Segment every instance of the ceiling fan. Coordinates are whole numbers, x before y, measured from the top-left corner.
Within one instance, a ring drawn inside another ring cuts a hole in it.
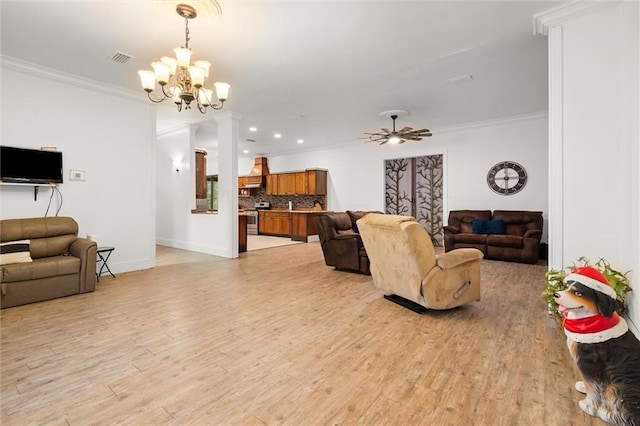
[[[415,130],[410,127],[405,127],[400,130],[396,131],[395,123],[396,119],[400,116],[408,115],[408,112],[403,110],[393,110],[380,113],[380,116],[393,119],[392,131],[383,127],[380,132],[368,133],[370,132],[364,132],[365,136],[360,139],[370,139],[366,142],[380,142],[380,145],[384,144],[388,142],[391,144],[401,144],[408,140],[411,141],[420,141],[424,137],[429,137],[433,135],[429,129],[419,129]]]

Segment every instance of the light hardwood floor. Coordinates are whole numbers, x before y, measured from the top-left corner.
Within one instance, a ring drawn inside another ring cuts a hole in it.
[[[540,294],[545,266],[482,261],[482,300],[451,311],[416,314],[383,299],[368,276],[336,271],[325,266],[318,242],[244,253],[236,260],[159,247],[156,268],[101,279],[96,292],[1,311],[1,424],[6,425],[46,424],[61,425],[113,424],[312,425],[595,425],[604,424],[583,414],[576,404],[581,397],[573,388],[576,377],[569,359],[563,334],[546,314]]]

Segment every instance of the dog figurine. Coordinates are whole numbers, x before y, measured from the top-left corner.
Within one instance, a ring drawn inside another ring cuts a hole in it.
[[[577,268],[565,278],[566,290],[555,293],[554,297],[559,306],[570,353],[575,362],[584,380],[576,383],[575,388],[587,396],[579,402],[580,408],[591,416],[596,416],[611,424],[629,426],[640,426],[640,342],[629,329],[624,319],[619,316],[615,310],[617,306],[616,293],[604,276],[596,268],[586,266]]]

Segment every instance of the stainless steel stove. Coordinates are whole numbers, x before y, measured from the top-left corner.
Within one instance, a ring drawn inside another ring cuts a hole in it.
[[[259,235],[259,215],[258,210],[266,210],[270,209],[270,203],[265,201],[260,202],[255,202],[253,210],[245,210],[245,214],[247,217],[247,234],[252,235]]]

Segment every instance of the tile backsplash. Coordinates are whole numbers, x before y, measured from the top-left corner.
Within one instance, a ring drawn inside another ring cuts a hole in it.
[[[267,195],[265,188],[255,188],[255,196],[238,198],[240,208],[254,208],[255,203],[258,202],[266,201],[270,203],[272,209],[289,209],[289,201],[291,201],[293,205],[293,209],[312,209],[317,201],[319,202],[323,210],[327,209],[326,200],[326,196],[317,195],[317,196],[306,195],[300,196],[295,195],[287,196],[279,195],[277,196]]]

